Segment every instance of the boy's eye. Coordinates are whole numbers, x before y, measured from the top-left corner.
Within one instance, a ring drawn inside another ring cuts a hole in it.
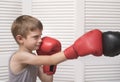
[[[38,39],[42,36],[34,36],[34,39]]]
[[[39,37],[37,36],[32,37],[35,39],[36,39]]]

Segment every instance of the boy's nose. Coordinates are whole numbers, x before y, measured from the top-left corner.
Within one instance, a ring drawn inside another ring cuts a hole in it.
[[[42,42],[42,38],[40,36],[39,41],[40,44]]]

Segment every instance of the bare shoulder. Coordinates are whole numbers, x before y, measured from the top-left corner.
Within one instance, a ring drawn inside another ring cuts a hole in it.
[[[13,73],[16,74],[23,70],[27,65],[28,64],[23,64],[22,61],[24,58],[24,54],[26,53],[22,52],[17,52],[13,54],[10,61],[10,68]]]
[[[24,52],[15,52],[12,56],[10,62],[10,64],[15,65],[20,65],[21,63],[21,61],[24,57]]]
[[[33,56],[36,56],[32,54],[27,52],[17,52],[13,54],[10,61],[10,68],[13,73],[16,74],[23,70],[25,68],[26,68],[27,65],[31,63],[27,62],[28,61],[30,61],[32,57],[33,59]]]
[[[31,59],[34,55],[30,53],[26,52],[17,52],[13,55],[13,59],[17,62],[21,63],[26,60],[30,58],[31,56]]]

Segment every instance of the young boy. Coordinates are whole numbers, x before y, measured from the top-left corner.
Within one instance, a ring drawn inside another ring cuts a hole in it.
[[[46,65],[55,65],[68,59],[73,59],[78,57],[79,56],[85,56],[89,54],[92,54],[96,56],[101,56],[102,54],[102,35],[101,31],[97,30],[94,30],[87,33],[81,37],[76,40],[74,44],[63,51],[59,52],[49,56],[45,55],[39,55],[41,56],[36,55],[31,51],[36,50],[40,50],[36,53],[41,54],[46,54],[43,52],[47,52],[54,51],[54,47],[55,48],[60,45],[58,44],[54,44],[54,40],[57,43],[54,39],[46,37],[46,38],[42,40],[41,38],[43,27],[40,21],[37,19],[31,16],[25,15],[21,15],[23,16],[20,16],[13,22],[11,30],[12,34],[19,46],[19,49],[11,56],[9,64],[9,81],[7,82],[36,82],[37,75],[43,82],[52,82],[53,78],[52,76],[47,75],[43,73],[43,69],[41,67],[39,70],[39,66]]]
[[[10,70],[9,77],[9,81],[7,82],[36,82],[36,77],[38,76],[41,80],[43,82],[51,82],[53,81],[53,77],[52,75],[48,75],[43,72],[42,66],[39,65],[41,65],[47,62],[42,61],[44,62],[42,63],[43,62],[38,63],[36,58],[38,58],[36,57],[38,56],[31,52],[34,50],[37,50],[38,49],[41,42],[41,38],[43,27],[41,23],[38,19],[32,17],[30,16],[24,15],[19,17],[13,22],[13,24],[11,30],[14,37],[19,46],[19,49],[11,56],[9,66],[9,72]],[[39,57],[41,58],[37,60],[40,60],[46,58],[44,57]],[[35,61],[34,59],[35,57]],[[40,66],[37,66],[38,65]]]

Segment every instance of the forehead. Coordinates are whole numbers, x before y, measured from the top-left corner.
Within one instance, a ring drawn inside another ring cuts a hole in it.
[[[28,32],[28,36],[33,36],[38,35],[42,35],[42,30],[36,29],[37,30],[30,31]]]

